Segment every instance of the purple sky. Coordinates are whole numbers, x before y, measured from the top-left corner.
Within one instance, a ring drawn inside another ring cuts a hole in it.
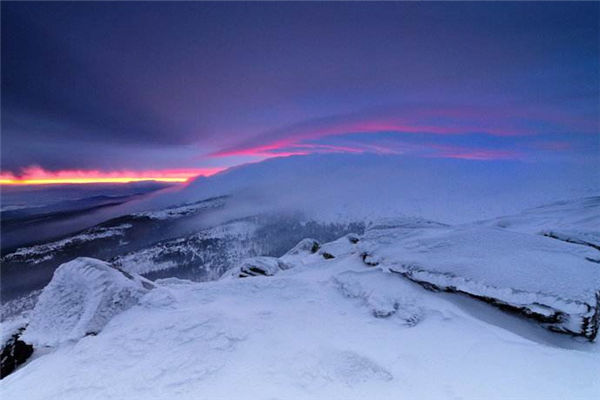
[[[197,3],[2,3],[2,171],[16,174],[33,164],[47,170],[165,170],[229,166],[278,155],[338,152],[373,152],[428,157],[539,161],[572,161],[599,157],[599,3]]]

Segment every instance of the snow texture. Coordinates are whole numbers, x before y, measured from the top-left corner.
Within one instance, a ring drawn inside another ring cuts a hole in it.
[[[365,266],[361,259],[359,245],[355,244],[334,259],[326,259],[316,253],[306,255],[305,262],[275,275],[201,283],[167,280],[141,298],[138,305],[115,315],[97,335],[89,336],[37,356],[2,381],[0,391],[3,398],[22,398],[25,393],[30,400],[59,398],[64,400],[88,398],[117,399],[308,399],[396,399],[400,396],[423,399],[457,398],[470,399],[526,398],[530,399],[595,398],[600,392],[597,376],[600,354],[596,343],[578,342],[567,336],[550,333],[528,322],[471,299],[430,292],[396,274]]]
[[[416,216],[452,224],[462,223],[516,213],[526,208],[562,199],[576,198],[598,194],[599,171],[572,166],[568,168],[563,164],[530,164],[519,162],[504,162],[500,165],[490,161],[422,159],[403,156],[363,154],[328,154],[277,158],[232,169],[207,178],[202,177],[192,182],[179,193],[170,193],[161,197],[164,202],[185,202],[226,194],[231,195],[231,205],[250,214],[288,210],[303,212],[307,217],[320,221],[371,220],[382,217],[403,215]],[[162,200],[158,195],[156,201]]]
[[[600,251],[600,196],[555,202],[525,210],[518,214],[482,221],[481,224],[498,227],[521,232],[539,234],[559,240],[588,246]]]
[[[597,263],[589,261],[598,256],[596,249],[564,242],[543,236],[509,231],[505,229],[479,226],[442,227],[434,226],[419,229],[412,225],[408,229],[405,224],[399,223],[395,225],[380,225],[369,228],[359,243],[365,263],[378,266],[400,274],[431,289],[438,290],[463,292],[500,306],[506,306],[538,319],[551,329],[583,336],[593,340],[598,331],[598,322],[600,290],[600,270]]]
[[[273,257],[260,256],[258,257],[253,257],[247,258],[241,262],[241,265],[233,268],[224,274],[223,279],[232,278],[244,278],[254,276],[272,276],[280,271],[289,268],[280,259]]]
[[[431,167],[380,157],[371,164],[347,157],[309,158],[277,160],[238,169],[190,184],[183,192],[196,199],[230,192],[245,216],[268,209],[301,208],[319,221],[360,218],[371,222],[364,235],[348,235],[324,244],[307,238],[281,257],[252,257],[240,263],[221,280],[201,283],[172,278],[157,280],[154,284],[93,259],[77,259],[60,267],[38,301],[24,336],[37,347],[33,357],[0,383],[1,398],[54,399],[345,399],[396,399],[400,397],[424,399],[591,399],[600,397],[600,346],[594,339],[598,329],[598,300],[600,285],[597,243],[599,212],[597,190],[583,199],[557,202],[517,213],[523,206],[530,207],[545,198],[564,198],[565,193],[581,194],[590,180],[573,182],[559,175],[552,181],[535,176],[517,176],[504,169],[494,176],[481,164],[462,164],[432,175]],[[161,261],[160,252],[147,258],[130,258],[126,264],[131,271],[152,271],[145,263]],[[186,248],[185,238],[167,248],[173,254]],[[300,196],[297,188],[306,188],[307,196]]]
[[[55,272],[52,280],[43,290],[35,307],[30,316],[30,323],[23,335],[23,340],[36,346],[56,346],[65,342],[76,340],[91,334],[98,334],[110,319],[117,314],[135,305],[142,296],[155,286],[152,282],[138,276],[123,272],[102,261],[89,258],[78,258],[60,266]]]

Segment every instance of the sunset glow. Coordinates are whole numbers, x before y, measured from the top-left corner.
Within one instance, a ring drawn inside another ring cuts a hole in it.
[[[94,170],[93,171],[77,170],[53,171],[47,171],[38,167],[29,167],[20,175],[16,175],[9,173],[4,173],[0,174],[0,185],[42,185],[65,184],[78,184],[127,183],[147,181],[151,181],[173,183],[183,183],[198,176],[208,176],[213,175],[223,170],[225,168],[219,167],[196,169],[190,169],[139,171],[116,171],[106,172]]]

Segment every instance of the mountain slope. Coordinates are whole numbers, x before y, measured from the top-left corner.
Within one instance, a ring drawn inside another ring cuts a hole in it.
[[[594,398],[600,391],[596,368],[600,363],[600,352],[596,343],[579,343],[566,336],[552,334],[519,317],[510,315],[465,297],[430,292],[398,275],[370,267],[363,262],[359,245],[346,237],[325,245],[317,252],[305,251],[292,267],[269,277],[252,277],[200,283],[170,279],[156,282],[157,288],[147,293],[138,304],[113,318],[97,335],[34,353],[34,359],[1,382],[0,393],[8,398],[27,392],[30,399],[131,398],[158,399],[270,398],[393,399],[400,393],[411,398],[568,398]]]

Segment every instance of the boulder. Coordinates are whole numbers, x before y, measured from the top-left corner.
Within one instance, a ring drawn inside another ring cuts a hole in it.
[[[155,287],[152,282],[138,275],[128,273],[114,267],[110,264],[97,259],[81,257],[63,264],[55,271],[52,280],[43,290],[31,315],[29,324],[22,336],[23,340],[36,346],[56,346],[68,341],[77,340],[87,335],[98,334],[107,323],[117,314],[135,305],[142,296]]]
[[[515,312],[537,321],[550,330],[584,337],[593,341],[598,333],[600,314],[600,269],[595,261],[598,252],[590,247],[573,244],[540,235],[509,231],[505,229],[476,226],[448,227],[435,226],[407,230],[402,227],[384,226],[369,229],[359,243],[364,263],[399,274],[430,290],[461,293],[497,306],[505,310]]]
[[[279,259],[274,257],[260,256],[258,257],[252,257],[244,259],[239,266],[231,269],[224,274],[223,278],[242,278],[254,276],[272,276],[280,271],[289,268],[286,264]]]

